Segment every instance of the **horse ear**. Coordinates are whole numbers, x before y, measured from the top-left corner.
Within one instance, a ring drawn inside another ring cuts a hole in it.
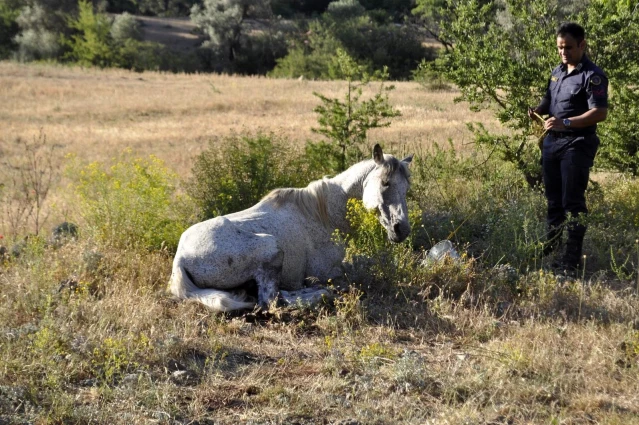
[[[410,164],[412,161],[414,155],[412,154],[408,156],[401,161],[405,163],[407,164]]]
[[[374,148],[373,149],[373,158],[376,164],[379,165],[383,164],[384,160],[383,152],[381,147],[379,144],[375,144]]]

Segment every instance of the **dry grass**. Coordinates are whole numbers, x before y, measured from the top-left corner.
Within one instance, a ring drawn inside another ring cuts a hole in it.
[[[56,250],[36,245],[19,258],[0,264],[0,423],[209,424],[487,424],[639,424],[639,298],[625,283],[614,289],[606,282],[559,281],[551,275],[532,273],[518,283],[531,294],[505,304],[503,316],[489,299],[422,299],[419,287],[404,284],[370,292],[360,301],[352,294],[337,305],[316,311],[277,311],[270,315],[214,316],[198,304],[171,300],[165,291],[171,264],[170,253],[99,248],[81,239]],[[140,155],[155,154],[183,176],[189,174],[191,159],[215,137],[259,128],[285,135],[301,146],[315,122],[313,90],[338,96],[344,84],[203,75],[138,74],[38,65],[0,64],[1,155],[11,161],[19,159],[16,138],[33,138],[42,127],[49,141],[86,160],[106,160],[128,146]],[[425,93],[410,83],[401,83],[390,99],[405,114],[394,125],[371,136],[403,148],[453,139],[458,145],[470,139],[462,123],[480,118],[495,125],[487,114],[470,116],[462,106],[452,104],[454,93]]]
[[[9,159],[16,153],[12,147],[16,138],[31,139],[42,129],[50,142],[61,146],[64,152],[74,153],[87,160],[105,160],[129,147],[137,154],[145,156],[152,154],[164,159],[169,167],[184,176],[190,172],[192,158],[205,148],[210,140],[237,132],[273,131],[300,145],[308,139],[319,139],[311,130],[317,123],[317,114],[312,111],[320,103],[313,92],[341,98],[345,92],[345,83],[287,80],[216,75],[181,75],[154,73],[138,74],[121,70],[91,70],[47,65],[23,65],[0,61],[0,126],[3,130],[0,136],[1,155]],[[453,104],[455,92],[427,93],[414,83],[398,83],[390,96],[391,103],[403,113],[389,128],[377,130],[370,135],[372,141],[385,141],[388,146],[426,146],[433,142],[445,143],[450,137],[458,146],[471,141],[464,122],[481,121],[496,126],[489,113],[471,114],[463,105]]]

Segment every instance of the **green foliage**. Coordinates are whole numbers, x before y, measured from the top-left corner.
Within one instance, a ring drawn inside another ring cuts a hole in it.
[[[365,8],[360,4],[358,0],[337,0],[333,1],[328,5],[327,12],[335,18],[342,19],[350,19],[358,17],[364,14]]]
[[[312,180],[321,176],[318,171],[309,169],[304,162],[289,146],[287,141],[272,135],[259,134],[255,136],[232,136],[222,141],[211,142],[210,146],[196,158],[193,168],[193,176],[187,184],[187,191],[199,206],[201,218],[205,219],[242,210],[254,205],[271,190],[280,187],[298,187],[305,186]]]
[[[135,12],[146,15],[153,15],[165,17],[178,16],[189,16],[190,9],[196,4],[202,3],[200,0],[130,0],[137,9]],[[126,0],[108,0],[111,2],[116,1],[123,2]],[[127,7],[126,3],[122,6]]]
[[[271,0],[271,6],[275,14],[278,15],[289,18],[299,14],[310,15],[323,13],[331,2],[331,0]]]
[[[209,38],[201,47],[210,51],[209,65],[214,72],[242,72],[245,65],[254,63],[250,58],[255,56],[261,50],[267,49],[266,54],[272,56],[270,69],[274,65],[275,57],[279,48],[276,35],[268,33],[264,34],[250,32],[245,24],[245,20],[251,18],[257,18],[270,15],[270,9],[264,0],[204,0],[203,5],[198,4],[194,5],[191,11],[191,19]],[[260,64],[268,63],[263,57]],[[273,43],[264,42],[266,38]],[[246,74],[251,72],[247,69]]]
[[[139,41],[128,37],[123,43],[116,45],[117,49],[118,61],[116,65],[119,67],[133,70],[137,72],[142,72],[146,70],[155,71],[190,72],[196,72],[201,69],[201,62],[194,53],[182,53],[174,51],[159,43]]]
[[[300,31],[300,37],[292,40],[289,55],[279,60],[272,76],[294,78],[301,76],[313,79],[332,79],[340,78],[330,72],[336,61],[336,52],[340,49],[344,51],[369,73],[387,67],[390,79],[409,79],[412,71],[423,58],[433,58],[433,52],[423,46],[419,31],[407,25],[398,26],[389,22],[379,22],[373,19],[357,1],[332,2],[330,8],[318,19],[310,22],[307,30]]]
[[[77,8],[77,0],[33,0],[22,8],[18,17],[17,22],[20,28],[20,33],[14,38],[18,48],[16,57],[20,60],[24,61],[54,59],[58,57],[62,51],[60,40],[60,35],[68,35],[69,31],[67,24],[68,16],[76,14]]]
[[[361,0],[360,2],[367,10],[372,11],[383,12],[395,21],[398,21],[405,16],[410,15],[410,10],[414,2],[413,0]]]
[[[93,349],[91,361],[91,367],[93,375],[98,379],[101,385],[114,385],[125,373],[129,373],[140,369],[141,365],[136,359],[143,353],[150,348],[150,339],[143,334],[138,335],[129,335],[123,338],[111,337],[107,337],[97,346]]]
[[[139,24],[135,17],[126,12],[115,17],[110,29],[110,36],[115,43],[123,43],[129,40],[142,40],[142,32]]]
[[[105,67],[112,66],[116,61],[112,46],[111,29],[111,21],[106,14],[94,13],[92,4],[86,0],[79,0],[78,5],[78,16],[74,18],[70,18],[68,24],[76,33],[64,39],[64,43],[70,50],[65,56],[83,66],[94,66]]]
[[[507,264],[522,272],[547,266],[552,261],[552,257],[541,258],[542,243],[545,239],[545,225],[546,201],[541,191],[530,190],[523,176],[514,165],[491,156],[491,152],[480,148],[473,157],[461,155],[452,144],[445,149],[438,146],[416,153],[412,165],[412,186],[409,195],[423,213],[422,221],[424,236],[417,234],[415,244],[426,249],[442,239],[451,239],[459,249],[480,260],[483,266],[492,267],[498,264]],[[607,271],[623,279],[634,278],[639,267],[638,241],[639,237],[639,181],[634,177],[619,176],[610,178],[586,192],[590,212],[587,218],[588,231],[583,252],[587,255],[586,272]]]
[[[620,170],[635,170],[638,134],[636,101],[637,93],[632,81],[636,81],[638,63],[636,49],[623,48],[638,37],[637,14],[615,2],[591,1],[579,16],[565,15],[580,8],[559,9],[556,3],[549,0],[508,0],[504,2],[471,0],[436,2],[420,1],[416,12],[424,17],[440,17],[437,36],[446,48],[434,66],[435,71],[457,85],[461,93],[458,100],[468,101],[473,112],[494,107],[496,118],[513,132],[508,135],[493,135],[476,126],[476,144],[489,146],[500,154],[502,158],[516,165],[531,186],[541,183],[540,169],[534,158],[538,157],[536,139],[536,129],[526,113],[528,107],[537,104],[545,90],[550,70],[559,62],[554,48],[555,30],[561,19],[572,18],[584,24],[590,46],[590,57],[611,76],[613,92],[608,122],[601,125],[603,138],[601,152],[601,165]],[[631,124],[619,125],[622,120]]]
[[[394,89],[394,86],[385,86],[383,81],[388,77],[386,70],[373,76],[382,80],[375,94],[367,100],[362,100],[363,88],[369,85],[371,78],[364,69],[360,66],[342,50],[338,50],[337,55],[338,60],[335,74],[347,81],[347,92],[343,100],[328,97],[318,93],[313,93],[323,102],[313,110],[319,114],[318,122],[320,126],[312,131],[324,135],[333,144],[333,158],[339,158],[339,168],[335,171],[344,171],[347,165],[358,161],[368,154],[366,143],[367,133],[370,129],[390,126],[390,119],[399,116],[400,112],[390,105],[388,98],[388,92]],[[361,81],[357,82],[360,77]]]
[[[423,59],[412,73],[413,81],[418,83],[427,90],[432,91],[447,91],[452,90],[452,86],[441,73],[435,71],[430,62]]]
[[[636,83],[639,79],[639,50],[626,48],[628,44],[639,38],[639,15],[636,4],[632,5],[624,1],[592,0],[587,8],[577,18],[585,24],[590,56],[608,75],[610,82],[609,114],[606,120],[599,125],[600,129],[601,146],[598,155],[597,165],[608,169],[631,173],[635,176],[639,175],[639,88]]]
[[[354,280],[359,284],[367,283],[366,279],[372,279],[379,284],[393,285],[404,280],[409,280],[418,261],[418,257],[413,251],[414,238],[417,233],[413,231],[407,240],[399,244],[393,243],[388,240],[387,232],[379,222],[375,212],[366,210],[361,200],[349,199],[347,206],[347,217],[350,227],[350,232],[346,235],[336,232],[335,237],[337,241],[344,244],[346,251],[346,261],[353,263],[353,270],[349,273],[349,279]],[[410,209],[409,214],[409,219],[413,228],[420,228],[420,210]],[[360,275],[363,270],[364,276]]]
[[[14,38],[18,33],[19,29],[17,19],[20,13],[19,9],[17,7],[13,7],[8,3],[2,3],[0,6],[0,60],[8,58],[17,47]]]
[[[177,176],[165,167],[159,159],[152,157],[148,159],[133,158],[126,152],[119,160],[110,166],[95,162],[83,167],[76,163],[71,164],[68,171],[70,177],[75,176],[74,188],[79,200],[79,210],[86,223],[88,233],[102,243],[114,247],[137,246],[154,249],[165,247],[171,250],[176,248],[181,234],[186,228],[191,218],[189,200],[183,196],[177,196]]]
[[[535,254],[543,240],[545,203],[541,193],[529,190],[520,173],[511,165],[495,159],[482,149],[472,157],[460,154],[452,144],[444,149],[435,144],[431,149],[417,152],[411,166],[413,182],[411,196],[424,212],[423,224],[427,237],[421,244],[426,248],[443,239],[450,239],[460,247],[467,247],[470,256],[480,257],[489,267],[499,263],[510,264],[521,270],[535,266]]]

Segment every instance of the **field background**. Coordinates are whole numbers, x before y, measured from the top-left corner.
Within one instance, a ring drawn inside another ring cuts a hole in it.
[[[60,146],[64,152],[73,153],[86,160],[104,160],[128,147],[139,155],[153,154],[166,161],[167,165],[183,176],[190,172],[192,158],[208,146],[209,141],[235,133],[274,132],[302,146],[307,139],[319,140],[320,136],[312,133],[311,128],[317,125],[317,114],[312,110],[321,103],[313,92],[340,98],[346,93],[346,83],[337,81],[305,81],[217,75],[178,75],[166,73],[136,73],[120,70],[85,69],[59,66],[25,65],[3,61],[0,65],[0,123],[3,129],[0,139],[3,157],[9,159],[17,153],[13,148],[16,138],[31,139],[42,130],[50,142]],[[455,92],[428,92],[413,82],[399,82],[390,94],[390,103],[403,113],[389,128],[375,130],[370,133],[370,143],[383,142],[389,151],[405,151],[415,147],[427,147],[434,142],[445,144],[449,138],[459,147],[471,142],[470,132],[466,129],[465,122],[482,121],[490,128],[497,125],[489,112],[471,113],[464,104],[454,104]]]
[[[633,281],[606,280],[568,281],[536,269],[521,277],[522,301],[487,304],[473,298],[428,298],[411,282],[368,292],[360,301],[358,292],[349,293],[332,309],[316,311],[278,311],[271,315],[215,316],[195,303],[174,301],[165,292],[172,256],[167,251],[98,248],[84,239],[55,250],[42,250],[0,267],[0,424],[49,423],[321,425],[410,424],[639,424],[639,305]],[[320,139],[310,130],[316,123],[314,91],[334,97],[343,95],[346,83],[221,76],[145,73],[4,62],[0,64],[0,160],[5,165],[22,159],[21,140],[33,140],[42,132],[50,143],[84,161],[108,161],[128,147],[138,156],[156,155],[182,177],[188,178],[194,156],[231,133],[274,132],[301,147],[307,139]],[[473,156],[471,137],[464,123],[477,120],[498,131],[498,125],[488,112],[471,114],[464,104],[454,104],[455,92],[426,92],[416,83],[397,83],[389,101],[403,113],[389,128],[371,132],[370,142],[381,141],[389,152],[404,154],[451,141],[460,151]],[[487,288],[504,278],[475,266],[470,260],[459,267],[448,263],[423,279],[459,279],[464,285],[479,282]],[[73,199],[59,197],[65,180],[61,180],[50,198],[58,204],[46,228],[73,211]]]

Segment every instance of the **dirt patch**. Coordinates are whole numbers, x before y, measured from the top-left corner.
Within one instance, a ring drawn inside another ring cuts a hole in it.
[[[202,34],[198,34],[196,25],[188,18],[162,18],[156,17],[136,16],[136,18],[141,25],[143,32],[143,37],[144,41],[155,42],[165,45],[172,50],[188,52],[197,48],[202,43],[205,38]]]

